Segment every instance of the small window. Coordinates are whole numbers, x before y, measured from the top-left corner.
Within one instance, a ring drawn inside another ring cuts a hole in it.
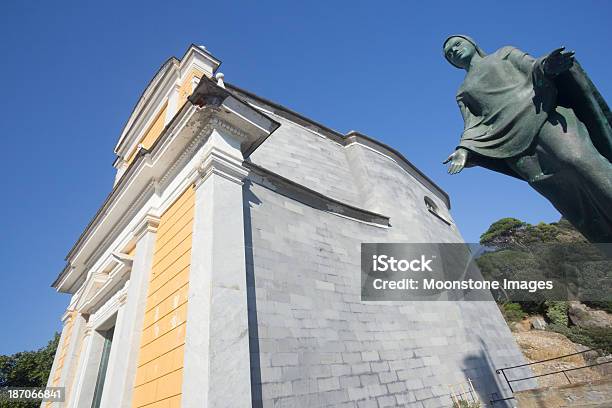
[[[424,200],[427,210],[435,214],[439,213],[438,212],[438,208],[437,206],[430,197],[425,196],[424,199]]]
[[[444,222],[449,225],[451,225],[451,222],[444,217],[440,212],[437,205],[436,204],[430,197],[426,196],[424,198],[424,202],[426,207],[429,212]]]

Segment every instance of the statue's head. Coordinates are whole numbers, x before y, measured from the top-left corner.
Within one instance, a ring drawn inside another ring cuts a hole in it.
[[[451,64],[458,68],[467,69],[474,55],[478,55],[484,57],[486,54],[475,42],[472,38],[464,35],[453,35],[446,39],[443,45],[444,56]]]

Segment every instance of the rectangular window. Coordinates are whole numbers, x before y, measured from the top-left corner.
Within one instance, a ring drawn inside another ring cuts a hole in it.
[[[101,400],[110,353],[114,331],[114,327],[113,327],[101,333],[104,338],[104,342],[98,372],[92,404],[92,408],[99,408]]]

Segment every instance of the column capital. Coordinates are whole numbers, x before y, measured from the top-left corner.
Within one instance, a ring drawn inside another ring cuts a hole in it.
[[[76,312],[74,308],[69,308],[71,309],[66,310],[64,314],[62,315],[61,320],[64,325],[68,323],[71,319],[72,320]]]
[[[84,329],[83,334],[83,338],[85,338],[90,335],[91,335],[93,328],[91,324],[89,323],[87,323]]]
[[[150,232],[156,233],[160,222],[160,218],[151,214],[146,214],[140,221],[133,230],[133,234],[136,241],[140,240],[145,233]]]
[[[243,165],[241,160],[216,147],[213,146],[207,153],[204,159],[198,164],[197,169],[199,176],[195,183],[196,190],[205,181],[212,175],[215,174],[220,176],[240,185],[242,185],[244,180],[249,172]]]

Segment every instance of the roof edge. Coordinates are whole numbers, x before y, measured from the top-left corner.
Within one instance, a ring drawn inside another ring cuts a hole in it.
[[[317,122],[284,106],[257,95],[251,92],[232,84],[225,82],[225,86],[232,91],[243,94],[247,97],[258,101],[270,107],[281,111],[275,113],[308,128],[312,128],[319,133],[345,146],[351,142],[351,138],[361,138],[385,150],[407,165],[410,169],[414,171],[422,183],[427,188],[433,192],[438,192],[440,197],[445,203],[449,211],[451,207],[450,197],[447,192],[439,186],[401,153],[395,149],[376,139],[357,131],[352,130],[345,134],[339,132]],[[285,113],[285,115],[280,114]]]

